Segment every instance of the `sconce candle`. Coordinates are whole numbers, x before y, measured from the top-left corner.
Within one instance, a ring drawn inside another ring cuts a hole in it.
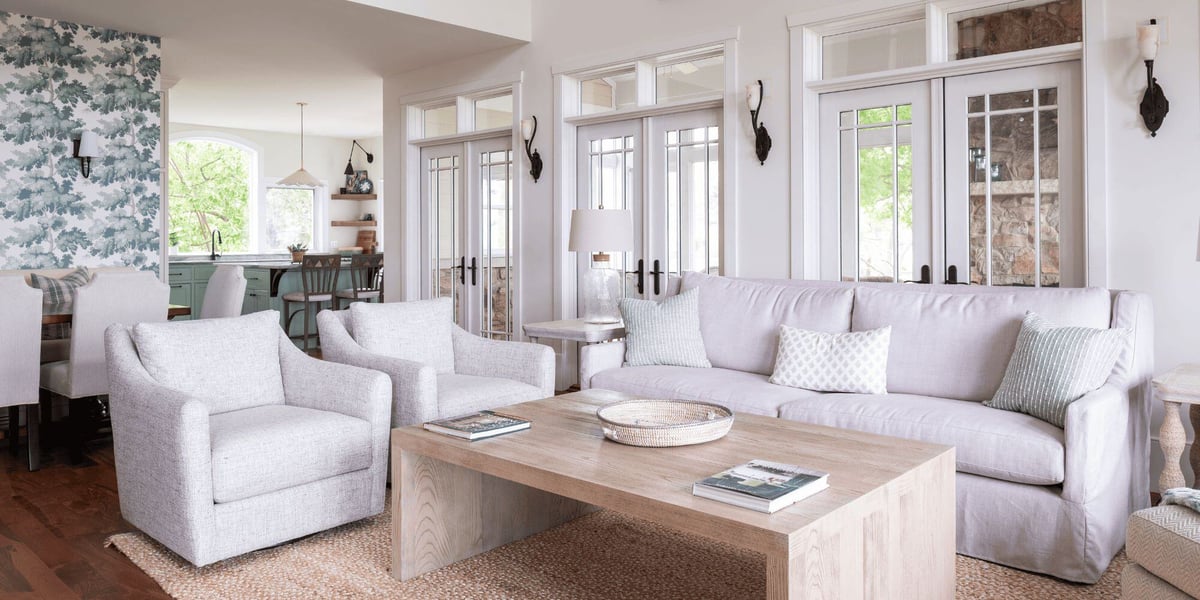
[[[74,157],[79,159],[81,164],[81,175],[87,179],[90,175],[90,167],[91,159],[100,156],[99,149],[98,137],[95,132],[88,130],[83,130],[78,139],[74,140]]]
[[[747,103],[752,120],[752,130],[755,135],[755,146],[756,156],[760,161],[760,165],[764,164],[770,150],[772,143],[771,139],[764,125],[757,120],[763,99],[763,81],[758,79],[756,84],[747,84]]]
[[[537,150],[532,148],[532,144],[536,135],[537,127],[537,120],[535,116],[521,120],[520,124],[522,137],[524,141],[526,153],[530,163],[530,174],[536,183],[539,179],[543,168],[543,162]]]
[[[1152,137],[1156,137],[1157,131],[1161,126],[1165,117],[1169,111],[1169,103],[1163,91],[1153,74],[1153,69],[1159,47],[1159,28],[1155,19],[1151,19],[1148,25],[1139,26],[1137,32],[1137,41],[1140,54],[1145,63],[1147,70],[1148,85],[1140,104],[1139,109],[1145,125],[1150,132]]]

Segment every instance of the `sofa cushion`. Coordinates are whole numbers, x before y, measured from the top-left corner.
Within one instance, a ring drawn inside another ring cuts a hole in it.
[[[837,333],[815,332],[784,326],[781,326],[777,364],[769,380],[773,384],[829,392],[871,393],[878,394],[887,393],[886,384],[890,326],[870,331]]]
[[[1024,318],[1017,342],[1000,387],[994,397],[984,404],[993,408],[1017,411],[1032,415],[1060,427],[1064,426],[1068,405],[1086,394],[1102,386],[1111,374],[1119,356],[1127,348],[1130,331],[1123,329],[1099,329],[1083,327],[1056,327],[1032,311]]]
[[[1128,519],[1126,552],[1129,558],[1154,575],[1193,597],[1200,597],[1200,571],[1196,568],[1200,563],[1200,514],[1187,507],[1173,505],[1163,505],[1140,510],[1132,514]]]
[[[630,366],[666,365],[692,367],[710,367],[699,325],[698,306],[698,292],[690,290],[665,299],[660,303],[652,301],[627,298],[621,299],[619,304],[625,327],[626,337],[626,348],[625,363]]]
[[[269,405],[222,413],[210,417],[210,432],[214,503],[231,502],[368,468],[372,462],[372,440],[370,422],[338,413],[285,405]]]
[[[522,402],[544,398],[546,394],[535,386],[507,379],[480,376],[453,374],[438,374],[437,379],[437,389],[438,418],[454,417],[482,410],[490,410]]]
[[[451,332],[454,325],[453,302],[449,297],[429,300],[389,303],[356,302],[350,305],[350,321],[355,341],[368,352],[416,362],[432,366],[437,373],[454,373],[454,352]]]
[[[142,363],[151,377],[166,387],[187,393],[203,401],[211,414],[285,402],[279,355],[280,334],[279,313],[275,311],[262,311],[234,318],[155,323],[138,323],[132,327],[132,336]]]
[[[854,296],[852,288],[808,288],[721,277],[692,272],[684,272],[680,289],[699,289],[700,326],[708,358],[715,367],[765,374],[771,374],[775,365],[779,325],[820,332],[845,332],[850,330],[851,310]]]
[[[887,388],[891,392],[978,401],[989,400],[999,387],[1026,312],[1033,311],[1061,325],[1100,328],[1109,328],[1111,305],[1109,293],[1100,288],[1020,290],[968,294],[927,292],[916,286],[893,286],[886,288],[856,287],[851,330],[860,331],[892,326]]]
[[[718,368],[707,369],[665,366],[647,366],[612,369],[598,373],[591,380],[591,387],[622,392],[646,398],[697,400],[719,404],[734,411],[771,416],[777,416],[779,406],[803,398],[820,395],[819,392],[770,384],[765,375]]]
[[[780,406],[780,417],[792,420],[954,446],[958,471],[1019,483],[1049,485],[1061,483],[1064,477],[1065,457],[1063,430],[1031,416],[1019,413],[993,410],[974,402],[905,394],[872,395],[850,394],[824,394]]]

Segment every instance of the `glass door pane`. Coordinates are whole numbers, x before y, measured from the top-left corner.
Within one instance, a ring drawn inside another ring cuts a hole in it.
[[[959,280],[981,285],[1036,287],[1083,286],[1082,197],[1079,185],[1077,106],[1059,102],[1077,97],[1078,63],[1065,63],[948,79],[946,85],[947,156],[965,156],[965,161],[947,161],[947,247],[952,266],[968,265],[968,273],[959,274]]]
[[[512,234],[513,212],[512,198],[513,182],[511,141],[506,138],[478,143],[474,149],[479,161],[480,196],[479,201],[479,237],[480,335],[494,339],[511,339],[513,334]]]
[[[679,276],[685,271],[721,274],[721,236],[720,137],[719,114],[714,111],[699,111],[651,119],[652,138],[661,145],[655,152],[651,167],[651,198],[663,197],[663,203],[652,202],[650,222],[656,224],[651,232],[652,258],[659,260],[666,272],[660,277]],[[665,290],[666,280],[662,278],[660,290]]]
[[[933,269],[935,240],[930,189],[929,83],[916,83],[822,95],[821,100],[822,237],[821,266],[822,278],[850,281],[896,282],[921,280],[924,266]]]
[[[428,298],[451,297],[459,324],[463,322],[463,302],[459,268],[467,252],[462,233],[463,210],[461,145],[424,148],[421,152],[423,206],[427,225],[423,231],[426,272],[422,279]]]
[[[581,127],[578,131],[577,161],[578,208],[626,209],[632,212],[635,235],[635,250],[631,252],[615,252],[610,254],[610,267],[625,272],[625,297],[644,298],[648,289],[645,284],[649,275],[644,272],[650,269],[649,257],[644,255],[642,184],[641,125],[639,120]],[[577,256],[579,275],[591,267],[591,256]],[[638,260],[643,261],[642,286],[639,287]]]

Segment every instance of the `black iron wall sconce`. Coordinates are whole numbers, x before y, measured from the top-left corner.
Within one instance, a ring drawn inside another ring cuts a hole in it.
[[[747,103],[752,120],[752,127],[755,137],[755,148],[756,156],[760,161],[760,165],[764,164],[772,145],[772,141],[764,125],[758,121],[758,117],[764,93],[763,81],[758,79],[756,84],[747,84]]]
[[[356,146],[366,155],[367,163],[369,164],[373,163],[374,158],[372,153],[366,151],[356,140],[352,140],[352,145],[344,175],[355,175],[355,170],[352,163],[353,152]]]
[[[81,173],[84,178],[90,177],[90,167],[91,159],[99,157],[98,144],[98,138],[97,134],[89,130],[83,130],[78,138],[73,139],[73,157],[80,161]]]
[[[530,163],[530,174],[536,183],[539,179],[543,169],[543,162],[538,151],[532,148],[532,144],[536,135],[537,127],[537,121],[536,116],[521,120],[521,133],[524,141],[526,153]]]
[[[1153,69],[1159,45],[1159,27],[1156,19],[1151,19],[1148,25],[1138,26],[1137,38],[1140,54],[1146,65],[1148,82],[1147,87],[1139,106],[1143,121],[1151,136],[1155,137],[1169,110],[1169,103],[1162,89],[1153,74]]]

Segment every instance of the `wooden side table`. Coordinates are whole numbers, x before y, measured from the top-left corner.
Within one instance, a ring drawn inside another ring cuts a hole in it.
[[[577,349],[587,344],[610,342],[625,338],[625,328],[623,323],[601,324],[586,323],[583,319],[573,319],[525,324],[523,328],[525,335],[536,343],[543,338],[560,340],[578,343]],[[577,351],[577,367],[580,362],[578,350]]]
[[[1194,430],[1200,432],[1200,368],[1200,364],[1183,364],[1154,379],[1153,384],[1157,396],[1164,404],[1165,412],[1160,431],[1160,442],[1165,461],[1159,482],[1160,492],[1175,487],[1185,487],[1187,483],[1181,468],[1180,462],[1186,442],[1186,434],[1180,415],[1180,405],[1189,405],[1189,417]],[[1200,474],[1200,444],[1193,443],[1190,453],[1189,460],[1194,474]]]

